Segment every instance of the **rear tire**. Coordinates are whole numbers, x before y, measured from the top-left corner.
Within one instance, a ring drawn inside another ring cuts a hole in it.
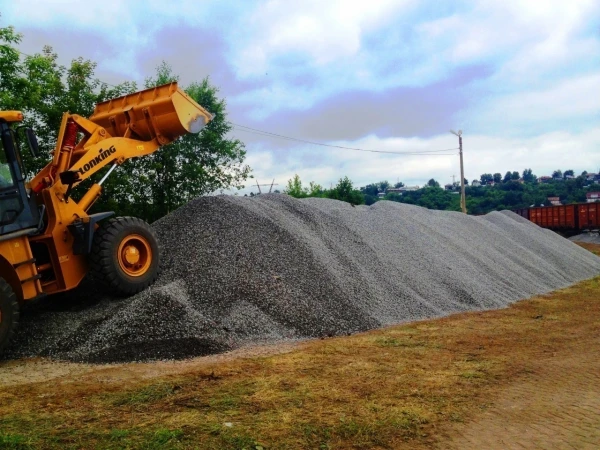
[[[0,278],[0,353],[6,348],[14,334],[19,322],[19,305],[17,301],[16,296],[11,286],[2,278]]]
[[[143,220],[133,217],[119,217],[104,221],[95,232],[90,257],[91,271],[95,279],[100,280],[109,288],[110,292],[122,296],[128,296],[138,293],[154,283],[160,272],[159,250],[156,236],[150,226]]]

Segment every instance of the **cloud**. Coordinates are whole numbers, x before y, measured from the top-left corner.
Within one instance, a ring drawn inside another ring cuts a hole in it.
[[[338,179],[346,175],[359,187],[382,180],[393,182],[400,181],[410,185],[424,185],[431,177],[443,184],[451,181],[452,175],[459,176],[460,172],[458,152],[451,156],[415,155],[395,155],[355,152],[350,150],[317,148],[306,145],[300,145],[286,152],[284,160],[277,160],[270,151],[254,151],[253,145],[248,147],[248,157],[257,179],[270,181],[274,178],[280,185],[285,184],[296,172],[305,183],[314,181],[326,187],[337,184]],[[585,169],[589,172],[596,171],[600,165],[600,130],[594,129],[583,133],[553,132],[530,138],[514,138],[492,137],[488,135],[464,135],[464,153],[465,177],[469,180],[478,179],[482,173],[516,171],[522,172],[526,168],[531,168],[538,176],[551,174],[556,169],[573,169],[577,175]],[[456,139],[450,132],[427,138],[381,138],[369,136],[356,141],[340,141],[335,144],[364,148],[395,151],[422,151],[452,148],[457,145]]]
[[[562,80],[547,88],[506,95],[499,95],[486,99],[468,113],[472,118],[469,125],[478,130],[493,133],[498,133],[521,136],[525,135],[531,136],[552,128],[560,130],[576,130],[594,126],[600,119],[600,99],[594,93],[600,90],[600,71],[595,73],[583,75]]]
[[[64,65],[79,55],[98,62],[98,77],[112,83],[128,80],[143,82],[163,59],[170,63],[185,85],[209,75],[227,101],[232,122],[302,139],[366,148],[444,148],[455,146],[455,138],[445,131],[451,127],[465,130],[465,156],[467,177],[471,179],[485,172],[532,169],[540,176],[555,169],[596,170],[600,146],[597,129],[600,105],[597,94],[600,83],[600,3],[594,0],[531,2],[499,0],[448,2],[426,2],[387,0],[352,2],[344,0],[291,2],[280,0],[238,2],[185,0],[174,3],[136,0],[125,2],[92,0],[78,5],[66,0],[31,0],[26,15],[18,1],[3,6],[1,24],[12,24],[25,33],[22,51],[40,51],[43,44],[53,45]],[[248,161],[261,181],[276,178],[281,184],[298,172],[305,181],[315,180],[327,186],[346,174],[359,185],[385,178],[421,185],[433,176],[443,183],[459,172],[456,157],[405,157],[342,152],[235,130],[231,133],[247,143]]]

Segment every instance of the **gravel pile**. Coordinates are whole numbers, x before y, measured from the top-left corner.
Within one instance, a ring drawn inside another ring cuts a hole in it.
[[[283,195],[264,195],[252,198],[228,197],[204,197],[193,201],[154,224],[162,248],[163,272],[155,286],[129,299],[113,299],[86,283],[70,294],[48,300],[24,312],[21,329],[8,357],[43,356],[83,362],[111,362],[189,357],[226,351],[246,344],[346,334],[411,320],[440,316],[455,312],[503,307],[517,300],[557,289],[600,274],[600,258],[552,232],[544,230],[511,212],[495,212],[478,217],[384,201],[368,207],[324,199],[299,200]]]
[[[587,243],[600,244],[600,233],[596,232],[588,232],[570,237],[569,240],[575,242]]]

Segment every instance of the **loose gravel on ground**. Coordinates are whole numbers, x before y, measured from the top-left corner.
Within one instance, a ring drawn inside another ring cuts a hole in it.
[[[583,233],[570,237],[569,238],[570,241],[576,242],[587,243],[600,244],[600,233],[596,232],[587,232]]]
[[[298,199],[276,194],[251,198],[230,196],[203,197],[193,201],[153,224],[161,244],[163,272],[155,285],[131,298],[118,300],[100,292],[89,280],[75,291],[25,309],[16,339],[6,357],[42,356],[81,362],[114,362],[182,358],[217,353],[252,344],[348,334],[411,320],[441,316],[456,312],[504,307],[515,301],[561,288],[600,274],[600,258],[552,232],[540,228],[510,211],[496,212],[476,217],[454,212],[428,210],[420,207],[385,201],[369,206],[356,206],[329,199]]]

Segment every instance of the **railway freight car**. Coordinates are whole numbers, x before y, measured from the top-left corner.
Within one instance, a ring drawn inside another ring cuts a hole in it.
[[[585,204],[580,204],[576,205],[578,214],[578,229],[583,230],[596,230],[600,229],[600,203],[587,203]]]
[[[544,228],[559,230],[573,230],[577,229],[576,210],[576,205],[561,205],[559,206],[537,207],[530,208],[529,213],[529,220]]]
[[[574,232],[588,230],[596,230],[600,229],[600,203],[587,203],[583,204],[577,204],[539,207],[523,208],[514,210],[514,212],[543,228],[546,228],[562,232]]]

